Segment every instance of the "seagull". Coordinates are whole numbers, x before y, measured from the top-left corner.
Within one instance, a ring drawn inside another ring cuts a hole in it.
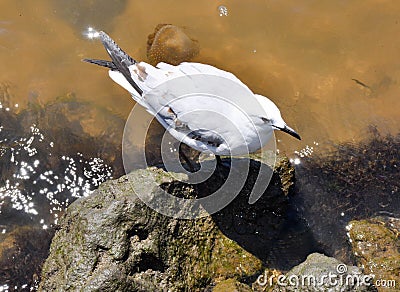
[[[105,32],[100,31],[98,35],[112,61],[93,59],[84,59],[83,61],[108,68],[110,78],[129,92],[134,100],[154,116],[173,137],[200,152],[207,151],[215,155],[218,164],[222,162],[220,156],[239,156],[255,152],[265,146],[272,136],[273,130],[280,130],[300,140],[300,135],[285,123],[277,106],[268,98],[254,93],[233,74],[206,64],[190,62],[184,62],[176,66],[161,62],[154,66],[142,61],[138,62],[126,53]],[[192,83],[193,93],[184,98],[179,98],[181,92],[180,83],[173,83],[180,78]],[[198,88],[205,86],[222,93],[223,97],[208,94],[196,93]],[[223,87],[224,79],[231,85]],[[173,87],[164,85],[169,82],[177,86]],[[190,165],[186,156],[182,155],[185,161]],[[201,79],[204,75],[208,78]]]

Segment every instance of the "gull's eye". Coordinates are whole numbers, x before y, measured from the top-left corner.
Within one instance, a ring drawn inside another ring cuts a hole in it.
[[[263,121],[263,122],[267,123],[271,123],[272,121],[273,120],[264,117],[260,117]]]

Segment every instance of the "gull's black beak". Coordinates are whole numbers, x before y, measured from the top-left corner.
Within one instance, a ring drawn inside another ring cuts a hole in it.
[[[286,125],[284,127],[280,127],[274,126],[276,128],[298,139],[299,140],[301,140],[301,138],[299,134],[294,130]]]

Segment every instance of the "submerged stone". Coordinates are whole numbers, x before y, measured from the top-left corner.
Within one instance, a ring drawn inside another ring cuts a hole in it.
[[[15,230],[0,236],[0,283],[5,284],[12,283],[14,287],[12,288],[18,287],[14,290],[21,290],[23,286],[33,287],[38,284],[41,267],[47,254],[53,232],[31,225],[13,227]]]
[[[192,59],[199,54],[199,46],[198,41],[191,38],[185,33],[183,29],[177,26],[169,24],[158,24],[154,33],[149,35],[147,45],[147,56],[151,64],[155,65],[160,62],[168,63],[173,65],[177,65],[183,62],[192,60]]]

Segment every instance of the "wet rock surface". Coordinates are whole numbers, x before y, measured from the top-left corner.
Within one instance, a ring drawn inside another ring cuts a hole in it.
[[[242,192],[229,206],[219,213],[196,220],[173,219],[156,213],[141,202],[132,191],[132,185],[138,178],[151,180],[155,176],[161,185],[171,193],[189,197],[193,196],[193,192],[204,193],[210,192],[210,186],[216,186],[218,181],[224,179],[219,175],[210,178],[211,182],[198,186],[194,190],[189,184],[173,181],[172,174],[156,168],[135,171],[116,180],[105,183],[89,197],[80,199],[71,204],[60,225],[51,245],[50,255],[43,268],[40,290],[47,291],[55,289],[64,290],[70,289],[75,290],[85,288],[85,291],[168,291],[200,291],[211,288],[224,280],[231,279],[244,283],[251,283],[262,270],[266,260],[272,253],[278,239],[278,244],[287,238],[278,238],[291,219],[287,216],[288,206],[288,197],[282,190],[281,176],[276,172],[268,189],[257,204],[249,205],[247,193],[257,169],[257,162],[253,161],[249,180]],[[299,246],[302,240],[297,237],[292,243],[287,243],[285,247],[289,254],[299,254]],[[280,250],[284,265],[287,260],[283,255],[284,251]],[[279,265],[279,258],[275,257],[275,264]],[[147,190],[156,195],[158,190]],[[307,249],[301,262],[310,251]]]
[[[213,289],[212,291],[215,292],[224,292],[228,291],[237,292],[251,292],[252,290],[249,286],[239,282],[237,280],[233,279],[228,279],[218,283]]]

